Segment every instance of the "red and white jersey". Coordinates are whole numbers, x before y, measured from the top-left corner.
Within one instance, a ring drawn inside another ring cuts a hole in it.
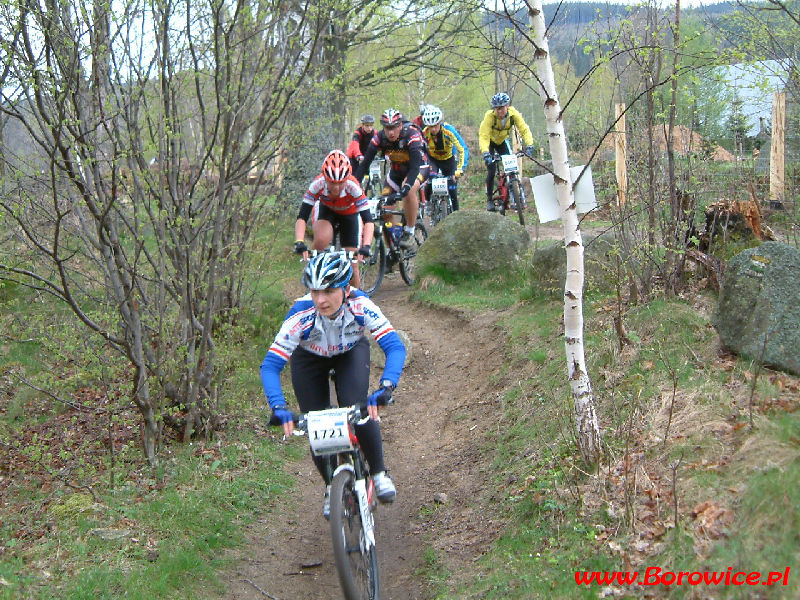
[[[358,181],[351,175],[346,179],[345,184],[338,198],[332,198],[328,190],[327,183],[324,177],[321,173],[312,182],[303,197],[303,202],[312,206],[318,201],[338,214],[346,215],[355,214],[368,208],[367,199]]]

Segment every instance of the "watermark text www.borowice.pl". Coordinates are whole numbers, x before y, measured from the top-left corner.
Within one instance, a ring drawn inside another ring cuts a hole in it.
[[[675,572],[664,570],[658,567],[648,567],[643,574],[638,571],[619,572],[615,571],[575,571],[575,581],[577,585],[629,585],[652,586],[660,585],[671,586],[680,585],[695,586],[701,585],[720,586],[759,586],[788,585],[790,566],[783,571],[771,571],[767,573],[756,571],[735,571],[731,566],[725,571],[694,572],[684,571]]]

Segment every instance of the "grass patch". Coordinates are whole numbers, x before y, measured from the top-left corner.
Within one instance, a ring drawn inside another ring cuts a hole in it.
[[[618,571],[655,566],[674,571],[779,571],[798,564],[800,541],[800,435],[794,402],[787,400],[786,377],[762,375],[755,388],[758,430],[749,430],[747,402],[754,372],[749,362],[720,356],[715,333],[696,298],[659,300],[629,308],[623,317],[632,344],[619,347],[611,316],[604,308],[612,299],[597,293],[584,298],[585,347],[607,453],[599,472],[589,473],[576,460],[571,395],[563,361],[563,333],[559,324],[563,305],[558,297],[524,292],[535,288],[519,281],[502,288],[497,278],[470,282],[470,292],[484,299],[471,307],[491,308],[491,298],[503,293],[513,297],[497,322],[509,338],[507,350],[515,375],[513,384],[501,373],[495,381],[504,388],[502,424],[486,439],[484,451],[493,455],[493,476],[483,508],[505,516],[507,525],[471,575],[464,575],[436,593],[437,600],[464,598],[597,598],[602,586],[576,586],[575,571]],[[736,521],[721,530],[719,537],[705,541],[690,510],[707,499],[733,512]],[[752,598],[753,588],[733,586],[704,590],[721,598]],[[760,598],[798,597],[799,578],[787,588],[759,588]],[[678,527],[673,527],[671,467],[677,465]],[[658,597],[689,598],[687,586],[653,589]],[[428,302],[451,306],[453,297],[442,289],[423,297]],[[441,276],[435,284],[459,286],[465,282]],[[628,589],[625,597],[641,597],[640,590]],[[669,438],[663,442],[670,418]]]
[[[228,427],[208,443],[179,444],[164,436],[157,470],[145,465],[138,447],[138,418],[120,388],[125,377],[110,376],[112,394],[106,406],[98,400],[103,386],[99,369],[87,369],[91,356],[86,342],[74,343],[87,335],[80,327],[63,327],[74,318],[59,304],[41,301],[23,288],[0,288],[1,322],[7,334],[0,357],[0,373],[45,381],[40,386],[81,407],[69,409],[48,395],[20,385],[5,385],[15,377],[0,378],[0,551],[0,600],[104,598],[212,598],[220,592],[215,573],[227,564],[224,550],[242,543],[243,526],[267,510],[292,482],[280,466],[285,460],[298,458],[302,451],[273,443],[264,433],[263,416],[265,402],[261,388],[257,368],[291,302],[285,291],[299,284],[302,267],[291,253],[291,226],[279,226],[280,234],[266,233],[256,239],[252,253],[253,288],[244,292],[243,309],[232,323],[218,327],[215,351],[219,367],[219,412],[228,419]],[[115,449],[113,466],[108,453],[109,427]],[[27,322],[38,324],[36,336],[25,327]],[[111,407],[110,420],[103,407]]]
[[[19,483],[13,490],[19,502],[17,517],[5,515],[0,530],[0,544],[5,548],[0,573],[6,584],[0,588],[0,599],[29,598],[69,600],[83,598],[125,597],[130,599],[211,597],[216,580],[215,571],[225,565],[222,550],[242,542],[242,527],[270,506],[293,483],[280,466],[287,457],[283,446],[255,437],[243,438],[222,445],[177,447],[165,461],[158,478],[134,470],[126,481],[113,490],[98,492],[97,502],[90,493],[55,487],[49,494]]]
[[[497,273],[489,275],[467,275],[457,274],[440,267],[431,267],[420,279],[419,285],[412,295],[415,299],[428,304],[443,305],[470,312],[477,312],[489,309],[497,310],[506,309],[515,303],[522,300],[522,294],[525,288],[519,284],[520,279],[516,273]]]

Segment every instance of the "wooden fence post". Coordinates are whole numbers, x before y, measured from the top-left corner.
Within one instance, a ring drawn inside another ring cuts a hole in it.
[[[786,101],[785,92],[775,92],[773,99],[772,132],[770,154],[770,203],[773,208],[782,207],[785,196],[785,105]]]
[[[626,107],[624,103],[617,103],[615,106],[615,117],[617,119],[614,132],[616,171],[616,178],[618,194],[617,198],[619,207],[624,206],[626,201],[627,185],[627,171],[626,162],[627,148],[625,110]]]

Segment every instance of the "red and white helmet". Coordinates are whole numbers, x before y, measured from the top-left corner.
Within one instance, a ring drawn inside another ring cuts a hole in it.
[[[398,111],[392,108],[389,108],[384,111],[380,118],[381,126],[387,127],[391,127],[401,125],[403,120],[402,114]]]
[[[322,166],[322,173],[325,179],[329,182],[343,182],[351,173],[351,167],[350,162],[345,153],[337,149],[330,152],[326,157]]]

